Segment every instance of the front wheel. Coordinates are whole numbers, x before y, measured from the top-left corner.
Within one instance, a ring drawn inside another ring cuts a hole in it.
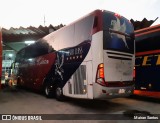
[[[60,101],[63,101],[64,99],[63,91],[61,87],[57,86],[55,94],[56,95],[56,99]]]

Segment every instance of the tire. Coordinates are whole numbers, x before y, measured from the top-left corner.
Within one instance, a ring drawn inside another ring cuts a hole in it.
[[[53,89],[53,85],[49,84],[45,84],[44,89],[45,96],[48,98],[50,98],[54,96],[54,94],[53,91],[54,93]]]
[[[55,92],[56,99],[59,101],[64,101],[64,97],[62,88],[58,86],[57,85]]]

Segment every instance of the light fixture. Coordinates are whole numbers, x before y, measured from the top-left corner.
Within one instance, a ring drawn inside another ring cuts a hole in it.
[[[24,44],[32,44],[36,42],[33,40],[29,40],[24,42],[26,43]]]
[[[12,54],[8,54],[9,57],[12,57],[14,55]]]
[[[30,61],[34,60],[30,58],[31,59],[27,59]]]

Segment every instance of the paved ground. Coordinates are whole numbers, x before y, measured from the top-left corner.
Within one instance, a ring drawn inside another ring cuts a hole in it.
[[[99,100],[87,100],[73,99],[67,98],[65,102],[60,102],[53,98],[54,99],[49,99],[44,96],[44,95],[25,90],[14,90],[7,88],[5,89],[0,91],[0,114],[116,114],[120,114],[126,117],[130,117],[131,116],[125,114],[131,114],[140,113],[143,115],[150,115],[160,114],[160,100],[145,98],[138,97],[126,98],[119,98],[105,101]],[[84,122],[91,123],[97,122],[104,123],[109,122],[118,123],[122,123],[125,121],[112,121],[114,120],[108,121],[99,120],[101,121],[86,120],[88,121],[80,120],[78,121],[74,120],[66,121],[67,122]],[[138,120],[138,122],[143,123],[143,122],[148,123],[155,122],[153,123],[158,123],[160,120],[159,121],[149,120],[151,121]],[[64,122],[64,120],[56,120],[55,122]],[[131,120],[133,121],[126,121],[131,123],[136,121]],[[54,121],[40,121],[43,122],[52,122]],[[63,118],[68,115],[65,115],[60,118],[64,119]],[[36,122],[37,123],[39,121],[33,121],[34,123]],[[22,121],[25,122],[27,121]]]

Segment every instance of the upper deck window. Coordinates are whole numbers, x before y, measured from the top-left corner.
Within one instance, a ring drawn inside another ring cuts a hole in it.
[[[119,51],[123,52],[134,53],[134,29],[132,25],[129,21],[130,20],[125,19],[124,17],[117,14],[111,12],[105,11],[103,14],[103,27],[104,33],[103,37],[104,43],[104,49],[110,49]]]

